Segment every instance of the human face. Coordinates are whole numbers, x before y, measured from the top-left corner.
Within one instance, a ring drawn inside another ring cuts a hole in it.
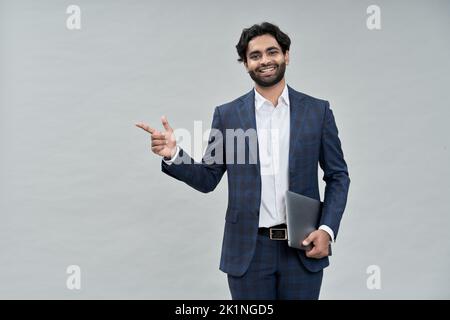
[[[248,44],[246,55],[247,60],[244,64],[250,76],[255,82],[258,85],[262,87],[271,87],[283,80],[287,64],[289,63],[289,51],[283,54],[281,47],[273,36],[266,34],[252,39]]]

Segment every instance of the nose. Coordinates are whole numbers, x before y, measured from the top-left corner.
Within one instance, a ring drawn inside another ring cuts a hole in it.
[[[265,54],[263,54],[261,58],[261,65],[267,65],[269,62],[269,57]]]

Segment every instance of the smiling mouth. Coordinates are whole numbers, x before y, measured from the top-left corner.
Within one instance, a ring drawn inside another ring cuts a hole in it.
[[[258,73],[264,76],[268,76],[273,74],[277,68],[276,66],[271,66],[267,67],[259,68]]]

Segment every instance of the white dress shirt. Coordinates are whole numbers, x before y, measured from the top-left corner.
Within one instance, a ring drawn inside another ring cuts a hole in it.
[[[259,219],[259,227],[269,227],[284,223],[286,222],[286,213],[285,194],[288,189],[289,184],[288,177],[288,166],[290,122],[289,98],[287,85],[278,99],[276,107],[255,90],[255,112],[258,141],[261,176],[261,199]]]
[[[286,213],[285,194],[289,187],[289,162],[290,112],[290,103],[287,85],[286,85],[275,106],[255,90],[255,111],[261,172],[261,200],[259,220],[259,227],[269,227],[281,224],[286,223]],[[334,235],[332,229],[325,225],[322,225],[318,228],[327,232],[334,241]]]
[[[286,212],[285,195],[289,185],[289,146],[290,124],[290,104],[287,84],[278,100],[276,107],[255,90],[255,111],[261,173],[261,199],[259,219],[259,227],[269,227],[281,224],[286,223]],[[327,232],[334,241],[334,235],[332,229],[325,225],[322,225],[318,228]],[[173,158],[169,160],[163,160],[169,165],[178,157],[179,149],[177,145],[177,151]]]

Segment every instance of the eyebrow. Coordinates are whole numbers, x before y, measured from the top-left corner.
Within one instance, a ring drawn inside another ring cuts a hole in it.
[[[278,50],[280,49],[274,46],[271,47],[267,48],[266,51],[269,51],[274,49]],[[253,51],[248,54],[249,56],[256,53],[260,53],[260,52],[259,50],[255,50]]]

